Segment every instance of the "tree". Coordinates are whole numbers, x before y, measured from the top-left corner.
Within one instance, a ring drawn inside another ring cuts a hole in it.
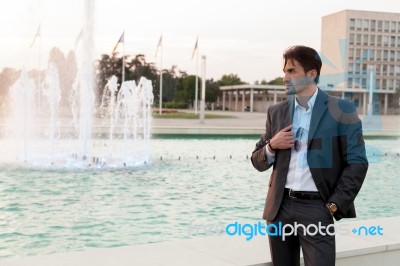
[[[54,47],[50,50],[49,57],[49,63],[52,63],[56,65],[58,71],[61,93],[61,105],[67,106],[69,103],[69,98],[73,84],[76,78],[77,72],[77,66],[75,53],[71,50],[66,58],[64,54],[58,47]]]
[[[136,84],[138,84],[141,77],[151,80],[153,85],[153,89],[156,100],[159,98],[156,92],[156,88],[159,88],[158,82],[159,76],[155,67],[153,63],[147,63],[144,54],[139,54],[133,57],[129,56],[128,55],[124,57],[125,63],[125,80],[135,80]],[[115,54],[111,57],[107,54],[103,54],[100,60],[97,61],[97,77],[98,91],[99,101],[103,93],[103,91],[108,80],[114,74],[118,79],[118,83],[121,84],[122,82],[122,57],[116,57]]]
[[[153,63],[147,63],[146,60],[145,55],[141,54],[137,54],[131,61],[126,63],[125,80],[135,80],[137,84],[138,83],[141,77],[146,77],[145,78],[153,81],[153,84],[157,78],[157,71]]]
[[[213,78],[209,80],[206,80],[206,98],[206,102],[216,102],[219,94],[220,93],[219,88],[219,82],[214,82]]]
[[[269,85],[284,85],[283,77],[278,77],[268,82]]]
[[[121,84],[122,76],[122,58],[111,57],[107,54],[103,54],[102,56],[101,54],[101,58],[98,62],[97,60],[96,72],[96,76],[97,80],[96,80],[98,91],[97,95],[98,99],[98,103],[99,101],[100,103],[103,92],[108,80],[112,75],[114,75],[118,78],[119,84]]]
[[[173,65],[170,70],[163,69],[163,98],[163,102],[168,102],[175,101],[177,98],[176,94],[178,79],[176,71],[177,67],[176,65]]]
[[[0,73],[0,105],[6,104],[5,103],[8,95],[9,89],[21,75],[21,70],[17,70],[13,68],[10,68],[6,67],[5,69],[4,67]]]
[[[176,94],[176,98],[178,102],[183,102],[187,104],[187,107],[191,105],[195,99],[195,92],[196,76],[192,75],[185,75],[183,76],[177,80],[177,85],[176,89],[177,93]],[[199,80],[198,87],[199,89],[201,83],[199,78],[198,81]]]
[[[217,81],[219,85],[219,86],[223,86],[236,85],[247,84],[241,80],[238,76],[237,74],[229,74],[227,75],[223,75],[219,81]]]

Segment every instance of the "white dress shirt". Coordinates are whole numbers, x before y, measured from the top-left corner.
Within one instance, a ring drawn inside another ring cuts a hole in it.
[[[299,128],[303,128],[301,138],[298,136],[299,145],[298,146],[299,148],[297,152],[293,146],[291,150],[291,156],[287,178],[285,187],[297,191],[318,191],[316,187],[309,168],[307,160],[307,147],[309,130],[312,112],[316,97],[318,93],[318,89],[317,88],[312,97],[309,99],[308,104],[309,108],[307,109],[299,105],[296,98],[292,124],[292,129],[293,135],[296,139],[296,133]],[[273,163],[275,158],[275,154],[270,152],[266,145],[266,153],[268,162]]]

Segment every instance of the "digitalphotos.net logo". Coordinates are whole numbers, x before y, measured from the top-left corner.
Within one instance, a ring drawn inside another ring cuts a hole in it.
[[[265,237],[269,236],[276,237],[281,237],[284,242],[288,236],[295,235],[310,235],[312,236],[318,234],[331,236],[338,235],[346,235],[375,237],[384,236],[384,228],[379,225],[363,225],[355,227],[352,227],[348,224],[336,223],[338,224],[322,225],[320,221],[316,224],[304,225],[296,222],[292,225],[279,222],[275,224],[271,224],[267,225],[265,221],[259,221],[255,223],[241,223],[237,221],[228,224],[220,223],[198,224],[193,220],[188,223],[188,232],[190,236],[199,235],[207,236],[226,235],[233,237],[243,237],[246,241],[250,241],[255,237]]]
[[[307,235],[313,236],[318,234],[323,236],[348,235],[351,233],[357,236],[383,236],[383,228],[379,225],[367,226],[363,225],[349,230],[348,225],[344,224],[330,224],[326,226],[319,222],[315,224],[304,225],[300,223],[294,222],[294,224],[284,224],[281,222],[266,225],[264,220],[253,224],[248,223],[242,224],[237,221],[231,223],[226,226],[225,231],[228,236],[244,236],[247,242],[257,236],[262,236],[281,237],[284,242],[288,236]]]

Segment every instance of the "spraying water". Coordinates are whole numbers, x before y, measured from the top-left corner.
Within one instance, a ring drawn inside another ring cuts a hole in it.
[[[43,79],[38,81],[38,87],[24,70],[19,78],[9,91],[9,98],[10,112],[7,125],[7,135],[15,150],[17,160],[36,166],[85,167],[115,167],[134,166],[147,163],[149,159],[149,146],[151,123],[151,107],[153,103],[152,82],[142,77],[137,85],[135,81],[128,81],[118,84],[118,79],[114,76],[110,77],[105,88],[100,106],[96,109],[94,92],[97,88],[94,83],[93,54],[94,47],[93,35],[94,13],[94,0],[85,0],[85,18],[80,47],[77,52],[80,60],[77,74],[69,96],[70,113],[66,116],[60,116],[60,105],[61,95],[59,71],[55,65],[50,63]],[[34,95],[40,95],[41,101],[36,100]]]

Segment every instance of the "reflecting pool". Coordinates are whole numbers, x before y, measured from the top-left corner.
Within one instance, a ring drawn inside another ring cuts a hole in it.
[[[72,168],[39,168],[3,163],[0,167],[0,258],[74,251],[102,247],[113,247],[171,240],[181,238],[194,238],[210,234],[214,235],[222,233],[217,230],[233,221],[256,222],[261,218],[270,170],[266,173],[260,173],[253,168],[250,162],[250,155],[258,137],[234,138],[221,138],[165,138],[153,139],[150,144],[151,160],[147,163],[136,167],[99,169],[95,167],[83,170]],[[399,140],[391,139],[367,139],[368,158],[371,163],[365,183],[356,201],[358,219],[364,219],[400,215],[400,208],[397,201],[398,189],[400,187]],[[102,146],[102,140],[96,140],[96,145]]]

